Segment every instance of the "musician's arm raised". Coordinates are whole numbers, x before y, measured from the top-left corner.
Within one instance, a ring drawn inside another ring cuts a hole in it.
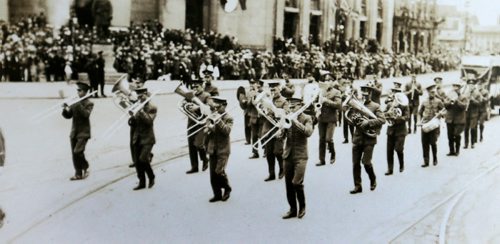
[[[292,125],[296,127],[299,131],[308,137],[310,137],[311,136],[313,132],[312,121],[311,117],[308,115],[304,115],[304,123],[301,123],[297,118],[292,120]]]
[[[157,113],[157,108],[154,106],[152,106],[149,110],[148,112],[144,111],[144,108],[139,111],[135,116],[138,122],[139,121],[147,125],[152,125]]]
[[[229,116],[228,116],[225,121],[222,118],[216,125],[216,126],[220,132],[224,135],[229,135],[231,131],[233,124],[233,119]]]

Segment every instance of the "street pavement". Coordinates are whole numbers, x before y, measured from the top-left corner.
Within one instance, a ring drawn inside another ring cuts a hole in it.
[[[378,181],[378,188],[370,193],[368,179],[363,172],[364,193],[354,196],[348,193],[352,187],[351,144],[342,144],[342,130],[337,126],[334,139],[337,152],[337,163],[316,168],[318,142],[317,129],[309,141],[309,160],[306,172],[305,187],[307,202],[307,214],[303,220],[282,220],[280,216],[288,210],[283,179],[264,183],[267,173],[267,165],[264,158],[249,160],[250,146],[243,144],[243,114],[237,103],[234,89],[245,82],[216,82],[229,100],[230,113],[234,118],[232,151],[227,170],[233,190],[228,203],[207,203],[212,196],[208,171],[186,176],[189,165],[186,144],[186,118],[176,107],[181,96],[167,92],[153,99],[159,110],[155,126],[157,142],[153,150],[155,155],[153,161],[157,178],[154,188],[136,192],[131,190],[137,183],[134,170],[127,167],[131,160],[128,147],[129,129],[125,123],[110,136],[104,135],[121,114],[110,99],[93,99],[95,106],[91,119],[93,137],[87,147],[86,154],[90,164],[90,177],[84,181],[72,182],[68,179],[73,173],[68,136],[71,122],[62,118],[59,111],[42,121],[32,119],[33,115],[59,102],[45,95],[58,91],[49,84],[38,93],[39,100],[29,96],[7,99],[0,91],[0,109],[6,113],[0,120],[7,142],[7,161],[5,169],[0,177],[0,204],[6,213],[5,223],[0,232],[0,242],[39,243],[122,243],[155,242],[285,243],[312,242],[330,243],[389,242],[403,243],[409,240],[438,240],[435,235],[422,235],[412,232],[416,226],[423,225],[429,216],[440,216],[440,209],[478,175],[497,164],[499,149],[493,136],[500,128],[499,117],[493,117],[487,124],[485,140],[473,150],[464,150],[460,157],[447,157],[446,129],[443,122],[439,142],[439,166],[425,169],[420,168],[421,160],[420,132],[408,136],[406,142],[406,171],[389,177],[382,175],[386,171],[385,126],[374,150],[374,163]],[[462,216],[454,215],[451,223],[466,229],[467,237],[456,236],[457,230],[451,228],[448,237],[458,241],[473,240],[478,218],[476,212],[490,216],[499,215],[495,207],[472,209],[465,204],[473,201],[474,192],[485,192],[494,187],[496,173],[484,175],[489,182],[476,184],[487,188],[469,188],[455,209],[465,208],[469,214]],[[485,240],[498,240],[499,229],[494,226],[486,234]],[[459,77],[457,72],[441,74],[447,84]],[[418,80],[427,85],[435,75],[420,76]],[[388,90],[392,85],[390,79],[384,81],[384,90]],[[436,221],[425,225],[430,230],[435,230]],[[481,195],[481,202],[489,202],[488,194]],[[152,90],[162,84],[148,83]],[[408,81],[408,77],[398,80]]]

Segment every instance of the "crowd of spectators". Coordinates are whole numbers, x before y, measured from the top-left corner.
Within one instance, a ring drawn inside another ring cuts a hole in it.
[[[351,40],[337,44],[329,40],[321,46],[281,39],[276,39],[273,46],[274,52],[245,49],[241,47],[235,37],[212,32],[196,32],[192,30],[167,30],[157,21],[149,21],[144,23],[136,24],[132,23],[130,28],[112,31],[110,40],[113,44],[114,58],[113,66],[116,71],[128,73],[133,77],[140,77],[146,80],[155,79],[188,80],[197,77],[202,69],[209,67],[218,71],[214,73],[216,79],[235,80],[257,78],[264,79],[281,78],[285,72],[291,78],[304,78],[308,72],[319,76],[319,70],[327,70],[333,73],[340,72],[346,76],[358,79],[373,74],[383,78],[418,73],[436,72],[456,69],[460,58],[452,53],[437,51],[416,54],[406,53],[394,53],[378,48],[376,41],[360,39],[355,41]],[[57,30],[55,35],[51,26],[47,25],[45,15],[41,14],[34,16],[29,16],[14,24],[2,23],[0,31],[0,81],[60,81],[76,78],[78,73],[88,73],[90,77],[95,71],[97,55],[92,52],[92,45],[95,40],[95,30],[81,27],[71,22]]]

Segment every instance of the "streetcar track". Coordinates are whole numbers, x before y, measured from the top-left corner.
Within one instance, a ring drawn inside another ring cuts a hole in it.
[[[453,193],[437,203],[431,207],[429,211],[415,221],[410,224],[395,236],[389,240],[389,243],[393,243],[399,238],[409,231],[418,224],[422,222],[426,218],[437,211],[441,207],[453,200],[456,200],[449,207],[447,210],[451,214],[454,207],[459,201],[468,188],[474,183],[483,177],[491,173],[496,169],[500,167],[500,163],[496,163],[488,168],[486,170],[475,177],[458,190]],[[446,226],[448,225],[449,219],[450,216],[445,216],[440,224],[446,227],[440,227],[440,235],[442,231],[446,232],[447,230]],[[494,158],[500,154],[500,150],[494,154],[492,158]],[[440,243],[446,243],[445,236],[441,242],[441,235],[440,238]],[[487,162],[492,159],[488,159],[482,162]],[[445,224],[442,223],[445,222]]]
[[[21,237],[38,226],[47,221],[55,215],[67,209],[75,204],[100,191],[107,187],[120,181],[131,176],[136,175],[136,172],[130,172],[116,178],[110,181],[104,183],[94,188],[80,196],[72,200],[43,217],[39,220],[35,222],[30,225],[23,231],[15,235],[11,239],[6,242],[8,243],[13,243],[17,239]],[[172,161],[183,157],[189,155],[189,152],[181,152],[171,156],[166,159],[152,164],[155,168]],[[232,141],[231,140],[231,144],[243,141],[246,139],[237,139]],[[174,151],[184,150],[188,147],[184,146]],[[116,167],[109,167],[109,169],[121,167],[129,167],[121,165]],[[104,171],[103,169],[99,171]]]

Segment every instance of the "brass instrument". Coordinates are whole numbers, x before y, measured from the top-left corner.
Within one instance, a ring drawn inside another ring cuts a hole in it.
[[[247,93],[246,89],[242,86],[239,86],[237,90],[236,96],[239,102],[241,109],[246,109],[247,107]]]
[[[114,93],[113,101],[118,108],[125,112],[127,112],[132,105],[137,101],[137,96],[135,92],[131,91],[129,82],[126,78],[128,74],[124,74],[117,80],[113,86],[112,91],[113,95]]]
[[[129,107],[127,111],[130,116],[135,116],[139,111],[143,109],[146,104],[156,95],[162,90],[160,89],[158,89],[148,97],[145,101],[141,102],[137,102],[133,104],[133,105]]]
[[[188,138],[192,136],[197,134],[200,131],[205,129],[210,125],[216,125],[221,121],[222,117],[230,111],[237,107],[235,106],[230,109],[225,111],[224,113],[220,114],[218,112],[214,112],[209,115],[206,117],[204,125],[198,128],[192,132],[187,135]],[[209,131],[204,131],[207,133],[209,133]],[[189,128],[188,131],[190,130]]]
[[[61,107],[70,107],[75,104],[96,94],[99,91],[93,91],[95,92],[88,93],[84,96],[80,98],[78,95],[64,100],[64,101],[55,104],[47,109],[42,111],[31,118],[31,121],[38,122],[39,122],[47,118],[53,114],[57,112],[58,112]]]
[[[319,83],[319,88],[320,88],[317,100],[314,104],[314,108],[316,117],[317,119],[321,114],[321,110],[324,102],[326,98],[325,97],[325,96],[329,89],[330,88],[328,83]]]
[[[195,125],[204,124],[207,116],[211,114],[211,111],[209,106],[205,104],[195,96],[193,92],[189,90],[186,86],[181,83],[177,87],[174,92],[180,95],[185,98],[185,100],[181,100],[178,105],[179,110],[183,113],[190,119],[196,123]],[[189,108],[193,106],[198,106],[200,110],[200,114],[193,112],[191,108]]]
[[[343,105],[343,107],[346,108],[345,113],[345,119],[351,124],[356,126],[360,125],[364,121],[370,119],[375,119],[378,117],[374,113],[365,106],[357,99],[353,96],[348,96]],[[363,133],[370,137],[376,137],[377,132],[371,128],[370,130],[364,130]]]
[[[391,126],[394,124],[394,120],[401,117],[403,114],[403,112],[399,106],[408,106],[409,102],[407,96],[403,93],[398,92],[398,93],[393,94],[393,98],[385,113],[385,116],[388,124]]]

